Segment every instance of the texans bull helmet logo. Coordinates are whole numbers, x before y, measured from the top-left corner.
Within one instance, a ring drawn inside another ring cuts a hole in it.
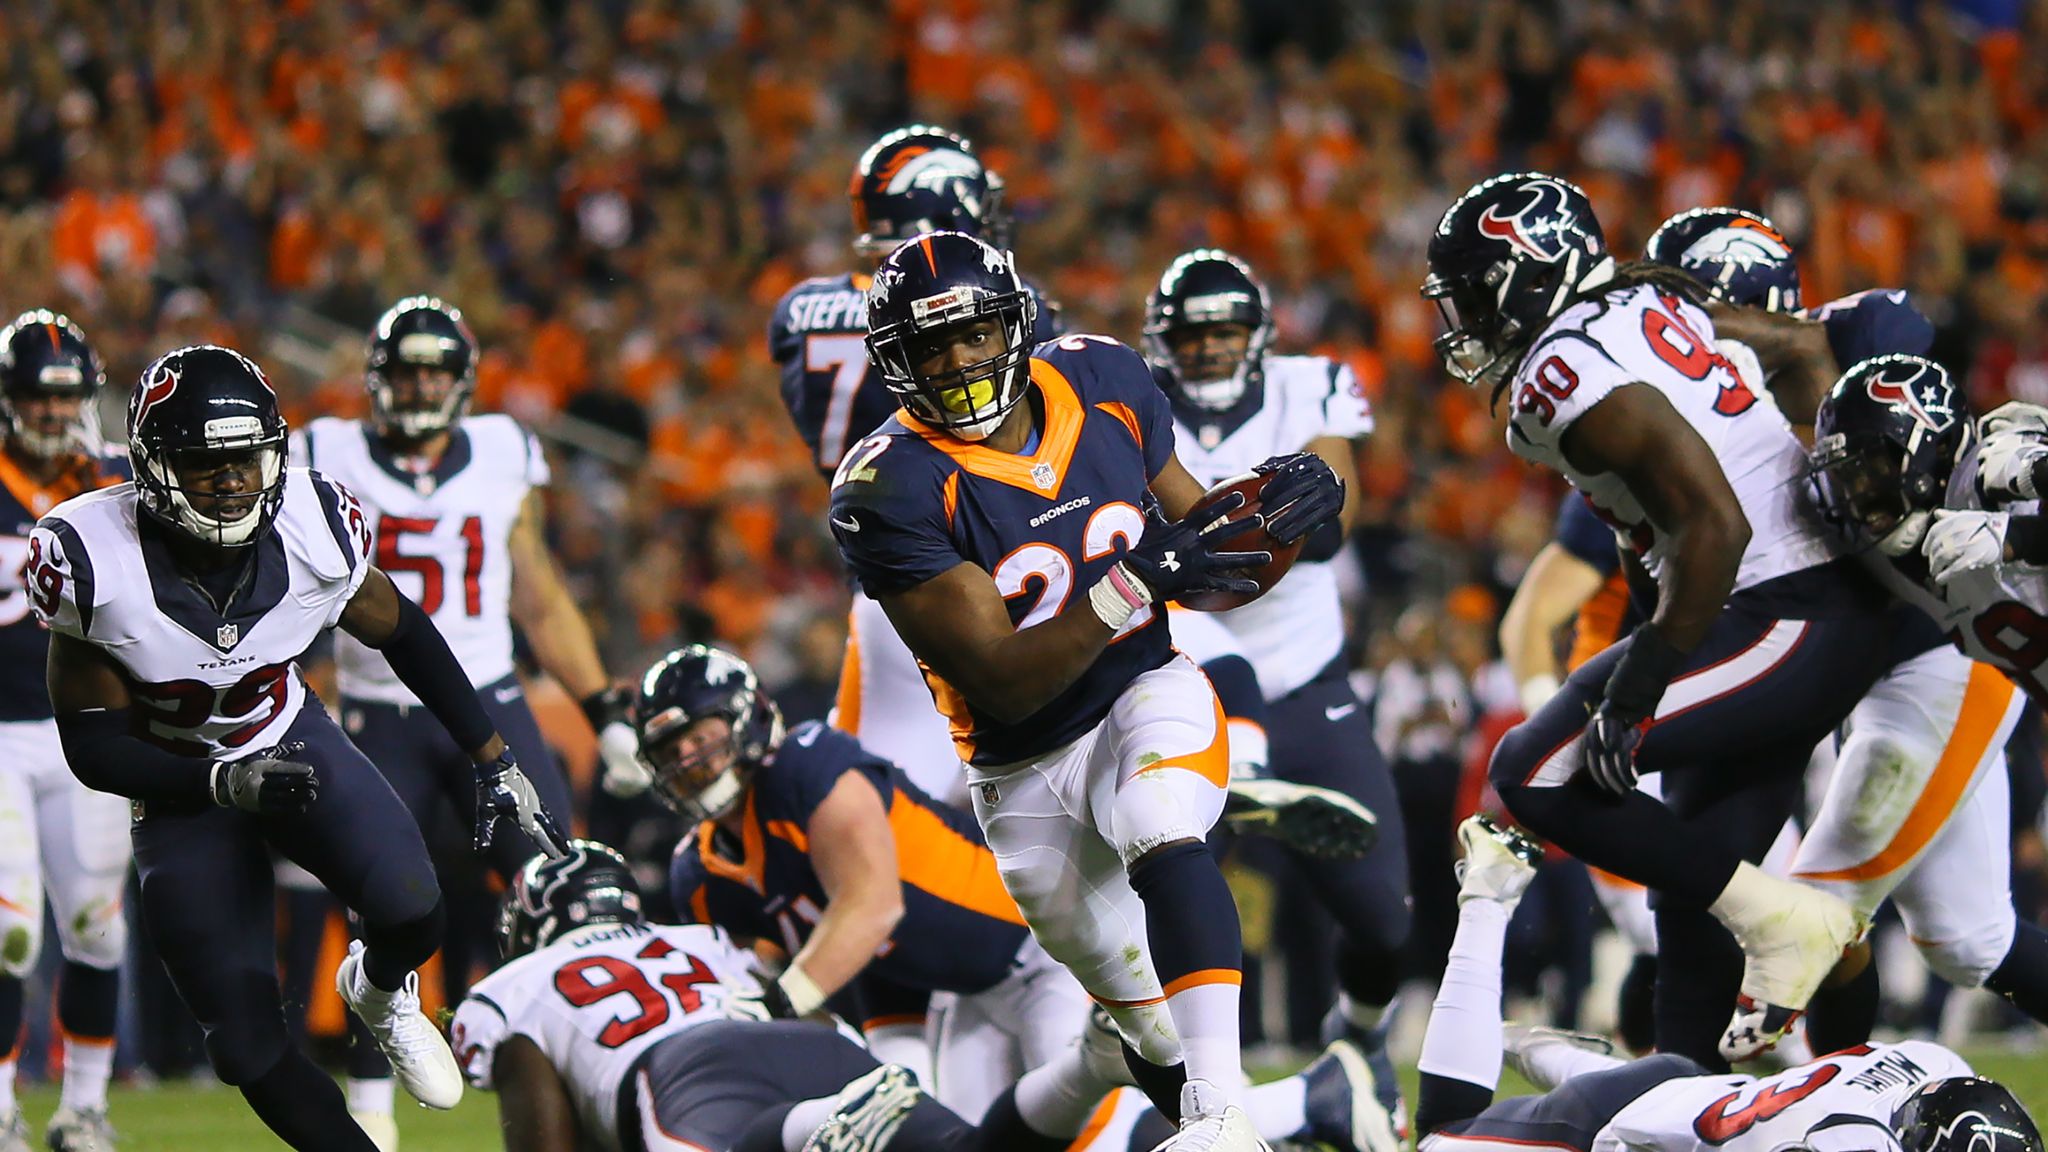
[[[1906,413],[1919,425],[1936,434],[1946,431],[1955,424],[1954,388],[1946,370],[1933,362],[1915,357],[1885,358],[1892,361],[1867,379],[1866,390],[1873,401],[1893,407]]]
[[[1529,199],[1513,213],[1503,213],[1501,204],[1490,205],[1477,222],[1478,231],[1485,236],[1506,241],[1519,251],[1544,262],[1558,261],[1568,252],[1565,236],[1576,217],[1569,207],[1568,189],[1556,180],[1541,176],[1529,178],[1518,189],[1529,194]]]

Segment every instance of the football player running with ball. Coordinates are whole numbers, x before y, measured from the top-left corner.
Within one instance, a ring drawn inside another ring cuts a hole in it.
[[[1033,349],[1027,342],[1036,309],[1006,253],[970,236],[944,232],[915,237],[884,260],[869,291],[867,349],[903,411],[848,452],[836,475],[828,518],[844,560],[920,661],[969,771],[969,795],[1003,880],[1037,938],[1117,1020],[1147,1094],[1181,1125],[1168,1149],[1260,1149],[1242,1108],[1238,1026],[1241,943],[1233,899],[1203,838],[1220,813],[1229,768],[1225,723],[1208,680],[1170,645],[1164,602],[1202,590],[1258,591],[1230,570],[1268,563],[1268,552],[1228,552],[1230,539],[1261,523],[1275,541],[1298,541],[1340,510],[1343,486],[1313,455],[1270,461],[1262,515],[1223,519],[1244,505],[1238,494],[1190,518],[1203,489],[1174,459],[1171,416],[1141,357],[1108,337],[1074,336]]]
[[[200,1023],[214,1073],[240,1090],[258,1116],[291,1148],[321,1152],[373,1152],[374,1142],[351,1120],[335,1082],[289,1042],[275,960],[272,851],[306,868],[362,921],[362,935],[338,971],[338,992],[380,1044],[407,1090],[429,1107],[454,1107],[463,1082],[446,1042],[419,1008],[417,972],[442,940],[442,900],[421,832],[381,774],[344,736],[303,682],[293,662],[329,626],[379,650],[472,760],[479,851],[504,820],[552,853],[561,840],[433,623],[372,564],[372,527],[352,494],[313,471],[285,467],[287,429],[271,386],[255,363],[228,348],[197,346],[171,352],[148,367],[130,402],[127,428],[136,481],[67,499],[42,518],[30,538],[26,577],[33,611],[51,628],[47,687],[70,768],[88,787],[129,797],[143,920],[181,997]]]
[[[1576,669],[1562,689],[1496,747],[1489,777],[1515,818],[1589,864],[1659,890],[1658,931],[1665,962],[1657,1008],[1657,1046],[1709,1064],[1749,1057],[1781,1036],[1865,925],[1839,898],[1767,876],[1757,868],[1797,799],[1809,753],[1847,715],[1888,662],[1883,598],[1802,503],[1805,453],[1783,418],[1717,349],[1698,280],[1658,265],[1615,265],[1585,193],[1557,177],[1520,172],[1481,182],[1447,209],[1431,241],[1424,295],[1440,304],[1448,329],[1437,346],[1453,376],[1511,398],[1508,440],[1514,452],[1563,474],[1628,543],[1659,591],[1654,614],[1628,637]],[[1664,772],[1664,803],[1635,790],[1638,773]],[[1717,1025],[1733,1000],[1738,1008],[1725,1033]]]

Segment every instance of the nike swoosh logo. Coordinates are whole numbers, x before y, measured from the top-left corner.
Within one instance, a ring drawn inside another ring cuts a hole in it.
[[[499,704],[508,704],[520,698],[523,690],[517,685],[499,688],[494,691],[495,698]]]
[[[1356,711],[1359,706],[1356,702],[1342,705],[1326,707],[1324,711],[1327,720],[1332,722],[1340,720]]]
[[[849,519],[843,520],[835,516],[830,518],[832,524],[837,527],[849,532],[857,532],[861,530],[859,525],[856,521]]]

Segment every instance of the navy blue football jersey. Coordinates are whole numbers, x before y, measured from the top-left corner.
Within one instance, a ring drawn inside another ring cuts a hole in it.
[[[786,293],[778,304],[768,330],[769,352],[781,369],[781,396],[818,469],[829,480],[849,444],[890,418],[899,405],[869,364],[865,344],[865,295],[871,276],[851,273],[805,280]],[[1026,281],[1039,306],[1032,336],[1034,343],[1050,340],[1060,333],[1056,306]]]
[[[53,716],[44,679],[49,630],[31,614],[31,598],[36,592],[26,586],[26,568],[31,545],[28,537],[39,518],[64,500],[85,491],[130,480],[127,459],[118,457],[87,460],[46,488],[24,474],[11,458],[0,452],[0,722],[46,720]]]
[[[861,773],[875,786],[888,812],[902,883],[905,913],[867,971],[899,987],[928,991],[981,992],[1007,977],[1028,932],[973,818],[923,794],[894,766],[866,751],[850,734],[810,721],[792,729],[769,763],[754,772],[742,801],[740,833],[736,836],[707,821],[682,841],[671,863],[671,893],[676,909],[739,936],[770,939],[794,955],[809,937],[828,905],[828,897],[810,859],[808,829],[811,817],[846,773]]]
[[[1150,483],[1174,456],[1174,433],[1169,405],[1138,353],[1108,337],[1077,335],[1037,347],[1029,366],[1043,417],[1036,452],[1018,456],[955,438],[900,414],[850,449],[834,480],[829,521],[843,559],[866,595],[880,599],[923,583],[967,562],[990,572],[1018,629],[1032,627],[1080,600],[1143,532]],[[926,678],[963,761],[997,767],[1032,759],[1070,742],[1101,722],[1123,689],[1140,674],[1163,665],[1173,653],[1165,614],[1148,608],[1136,612],[1093,665],[1042,709],[1016,723],[1005,723],[982,710],[927,668]]]
[[[1864,359],[1887,354],[1925,355],[1933,342],[1935,332],[1932,323],[1913,306],[1906,291],[1875,289],[1855,293],[1808,310],[1807,318],[1822,321],[1838,366],[1844,371]]]
[[[1596,514],[1589,503],[1577,491],[1570,491],[1562,500],[1555,523],[1554,538],[1567,552],[1591,566],[1603,577],[1611,576],[1621,565],[1614,530]]]

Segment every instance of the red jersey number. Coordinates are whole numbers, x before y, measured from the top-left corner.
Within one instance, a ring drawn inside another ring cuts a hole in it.
[[[717,983],[717,976],[697,957],[679,954],[665,941],[656,938],[639,952],[635,959],[664,959],[668,964],[688,960],[689,971],[664,973],[654,980],[637,964],[615,956],[593,955],[572,960],[556,971],[553,986],[572,1005],[579,1008],[618,998],[624,1011],[611,1019],[599,1033],[596,1042],[607,1048],[616,1048],[666,1023],[671,1015],[671,999],[685,1016],[703,1005],[699,985]]]
[[[1838,1076],[1842,1068],[1835,1064],[1824,1064],[1812,1068],[1804,1080],[1786,1084],[1769,1084],[1744,1103],[1740,1103],[1747,1089],[1730,1093],[1710,1103],[1695,1120],[1694,1127],[1698,1138],[1709,1145],[1723,1144],[1747,1132],[1756,1125],[1774,1118],[1815,1092]]]
[[[438,612],[444,602],[448,577],[440,560],[434,556],[410,555],[400,551],[399,543],[405,536],[430,536],[439,528],[440,520],[429,517],[382,516],[377,525],[375,556],[377,567],[388,573],[402,572],[416,574],[421,579],[420,608],[430,616]],[[463,519],[460,533],[465,546],[461,572],[465,615],[474,619],[482,614],[481,574],[483,569],[485,545],[481,518],[473,515]]]
[[[1650,348],[1667,364],[1691,381],[1705,381],[1716,367],[1724,369],[1731,383],[1721,387],[1714,404],[1715,411],[1725,417],[1739,415],[1755,404],[1756,399],[1733,364],[1679,316],[1677,298],[1660,294],[1663,310],[1651,308],[1643,312],[1643,335]]]

